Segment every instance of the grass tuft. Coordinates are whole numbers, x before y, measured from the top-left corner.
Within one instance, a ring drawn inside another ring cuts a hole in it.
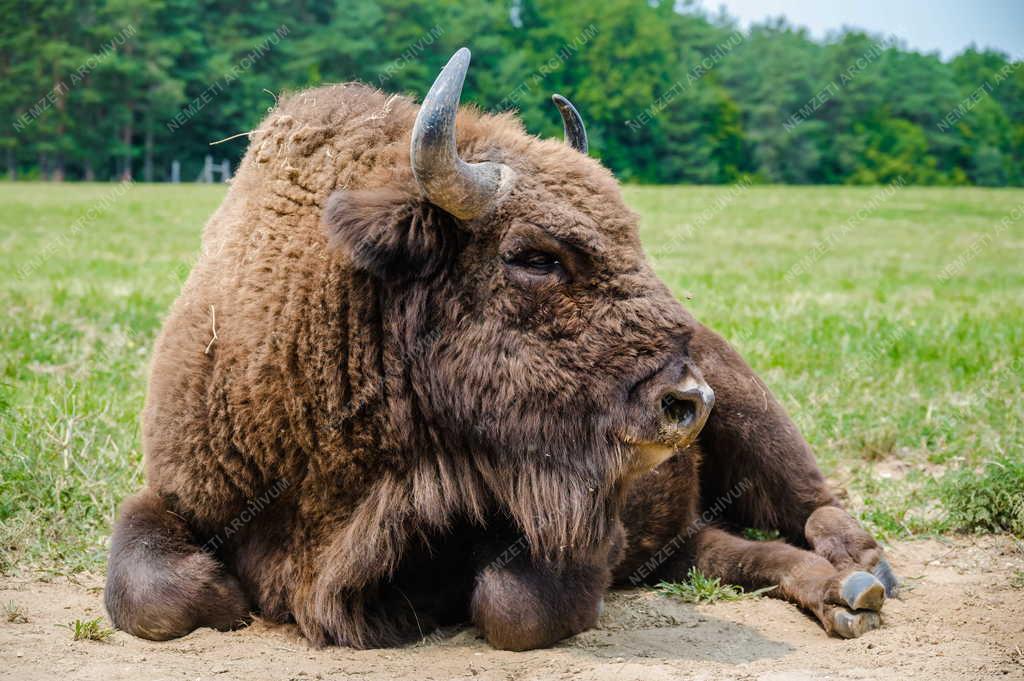
[[[109,640],[115,632],[113,629],[103,626],[102,618],[98,617],[90,620],[86,620],[76,619],[75,621],[62,626],[70,630],[74,641],[90,640],[101,642],[105,642]]]
[[[19,624],[28,622],[27,613],[23,606],[18,604],[13,601],[9,601],[4,606],[4,614],[5,620],[9,623],[14,623]]]
[[[972,469],[956,470],[944,476],[939,485],[939,492],[948,516],[949,529],[961,531],[984,532],[1008,532],[1024,537],[1024,461],[1007,457],[987,462],[978,472]]]
[[[772,541],[780,538],[780,532],[777,530],[763,530],[756,528],[750,528],[748,527],[743,530],[742,534],[743,538],[753,541]]]
[[[721,584],[720,578],[709,578],[693,566],[688,573],[686,582],[659,582],[655,588],[662,594],[680,599],[685,602],[698,604],[725,601],[733,601],[760,596],[778,587],[772,586],[748,592],[739,586],[728,584]]]

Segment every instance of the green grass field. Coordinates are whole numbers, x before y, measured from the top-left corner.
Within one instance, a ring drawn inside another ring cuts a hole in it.
[[[1024,191],[931,188],[737,187],[630,187],[627,200],[642,216],[642,236],[658,272],[697,317],[729,338],[778,395],[814,447],[828,476],[849,494],[847,502],[872,530],[887,538],[967,529],[1024,533],[1024,399]],[[157,186],[0,184],[0,305],[4,313],[0,339],[0,572],[34,569],[65,573],[101,567],[110,524],[119,499],[142,484],[138,415],[143,402],[148,358],[162,319],[198,253],[201,227],[226,192],[221,186]]]

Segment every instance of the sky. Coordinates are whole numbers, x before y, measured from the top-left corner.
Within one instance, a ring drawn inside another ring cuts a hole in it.
[[[953,57],[973,42],[980,47],[991,47],[999,49],[1016,59],[1024,59],[1024,0],[848,0],[841,2],[834,0],[699,0],[702,6],[713,15],[721,5],[745,28],[768,17],[786,16],[791,24],[807,27],[815,38],[822,38],[830,31],[846,26],[861,28],[887,37],[894,36],[903,39],[910,48],[925,52],[939,52],[945,60]]]

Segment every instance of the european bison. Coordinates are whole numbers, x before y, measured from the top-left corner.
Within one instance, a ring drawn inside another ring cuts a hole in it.
[[[294,621],[312,643],[373,647],[409,642],[444,624],[473,621],[495,647],[518,650],[544,646],[594,625],[607,587],[683,578],[691,566],[745,587],[778,586],[772,593],[814,612],[826,631],[850,638],[879,625],[878,609],[896,583],[875,542],[837,503],[816,467],[812,452],[766,387],[724,340],[694,320],[653,273],[638,241],[637,218],[624,204],[613,176],[587,155],[585,127],[571,104],[556,96],[569,144],[529,137],[511,114],[491,115],[457,107],[470,55],[462,48],[442,71],[422,105],[356,84],[319,88],[291,96],[260,124],[227,197],[205,228],[203,251],[157,341],[143,425],[147,488],[124,503],[113,535],[105,601],[114,624],[151,640],[178,637],[199,626],[234,628],[255,612],[272,621]],[[730,531],[742,527],[778,529],[788,543],[746,541]]]

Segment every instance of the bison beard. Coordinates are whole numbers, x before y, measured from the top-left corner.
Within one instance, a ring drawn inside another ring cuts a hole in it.
[[[877,625],[883,583],[891,592],[896,584],[875,542],[835,504],[804,440],[766,388],[726,342],[693,320],[654,275],[641,250],[634,216],[624,205],[612,175],[587,156],[584,125],[569,102],[557,99],[572,146],[527,136],[514,117],[456,110],[469,52],[458,52],[422,105],[354,84],[308,90],[288,98],[258,127],[228,195],[205,229],[202,252],[156,343],[143,425],[147,488],[122,506],[112,543],[105,602],[115,625],[145,638],[169,639],[201,626],[231,628],[255,613],[274,622],[294,621],[313,643],[367,647],[407,643],[442,625],[473,620],[495,646],[517,650],[543,646],[594,625],[608,584],[682,578],[691,566],[746,586],[780,585],[775,594],[813,611],[828,631],[851,637]],[[733,525],[780,530],[788,542],[748,543],[724,530]]]

